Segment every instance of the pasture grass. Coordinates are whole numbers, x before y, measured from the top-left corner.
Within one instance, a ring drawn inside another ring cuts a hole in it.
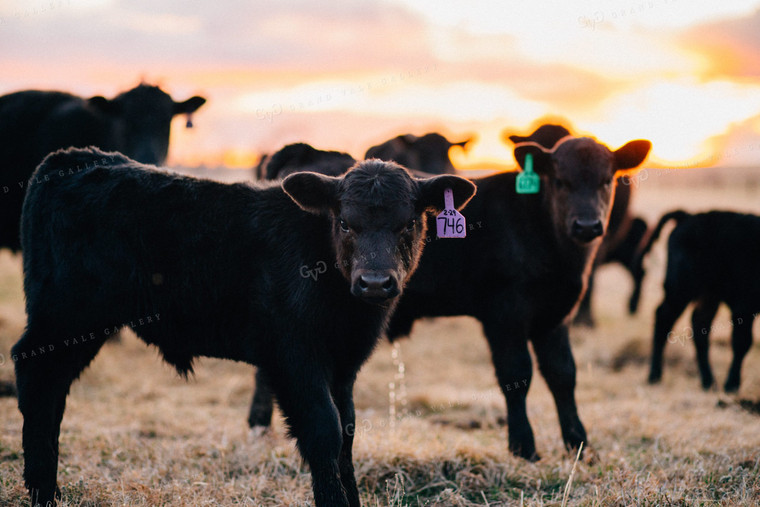
[[[631,283],[620,267],[605,267],[599,272],[595,304],[597,329],[574,328],[571,332],[578,373],[577,402],[590,439],[583,457],[575,464],[575,454],[563,450],[553,399],[536,371],[527,402],[541,460],[531,464],[506,452],[504,399],[496,386],[490,355],[478,323],[468,317],[418,321],[411,339],[400,343],[394,365],[393,347],[383,341],[361,372],[356,387],[357,425],[354,458],[363,506],[562,505],[565,492],[570,506],[645,505],[758,505],[760,501],[760,423],[756,403],[760,397],[760,346],[756,343],[746,358],[741,391],[734,396],[700,390],[692,343],[687,339],[668,344],[663,382],[655,387],[645,384],[654,310],[660,298],[665,255],[661,243],[651,257],[640,314],[631,318],[623,312]],[[188,383],[160,360],[157,353],[126,331],[121,343],[108,343],[72,389],[62,427],[58,477],[66,506],[227,506],[312,505],[308,468],[301,461],[278,413],[271,431],[253,436],[245,422],[252,389],[252,369],[246,365],[203,358]],[[0,381],[14,380],[8,351],[23,330],[24,318],[20,258],[0,251]],[[28,505],[22,481],[21,417],[14,398],[0,398],[0,505]],[[760,194],[699,187],[678,193],[654,186],[641,191],[636,202],[651,221],[667,210],[700,202],[760,212]],[[724,381],[731,356],[729,314],[721,310],[711,341],[711,360],[718,382]],[[404,379],[398,378],[398,360],[405,364]],[[396,417],[388,417],[393,397]],[[675,330],[689,325],[684,317]]]

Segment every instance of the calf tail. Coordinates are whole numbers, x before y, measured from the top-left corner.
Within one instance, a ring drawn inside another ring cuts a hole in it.
[[[674,220],[679,223],[691,215],[683,210],[675,210],[662,216],[659,222],[649,235],[644,237],[631,263],[630,270],[634,278],[634,289],[629,302],[629,314],[635,314],[638,308],[642,285],[645,274],[643,266],[643,259],[650,250],[659,237],[663,228],[670,220]]]
[[[691,216],[689,213],[682,210],[676,210],[663,215],[657,225],[653,230],[650,236],[646,240],[637,252],[636,259],[639,261],[650,251],[654,243],[658,238],[667,222],[671,220],[675,220],[677,224]]]

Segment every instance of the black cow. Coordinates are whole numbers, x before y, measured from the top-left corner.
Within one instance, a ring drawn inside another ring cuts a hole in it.
[[[570,131],[563,126],[552,124],[544,124],[537,128],[534,132],[527,136],[513,135],[509,135],[506,130],[503,134],[504,139],[509,139],[512,143],[517,144],[528,142],[534,142],[550,150],[560,140],[571,135]]]
[[[541,191],[534,195],[516,195],[515,190],[517,173],[504,173],[474,180],[479,190],[465,211],[469,229],[466,239],[455,241],[431,241],[390,322],[387,333],[390,340],[409,335],[416,320],[423,317],[470,315],[480,320],[490,347],[498,381],[506,398],[509,450],[526,459],[538,459],[532,431],[526,413],[526,397],[532,376],[532,363],[527,341],[532,342],[539,366],[556,402],[564,442],[568,448],[577,448],[587,437],[578,415],[574,397],[575,367],[568,336],[567,320],[583,295],[594,257],[609,218],[616,171],[640,166],[652,145],[647,141],[633,141],[614,152],[591,139],[570,137],[550,150],[532,142],[515,146],[515,156],[522,167],[527,153],[533,154],[536,172],[541,176]],[[257,373],[257,385],[249,419],[251,426],[269,426],[272,412],[272,395],[265,375]],[[436,230],[433,218],[428,225]]]
[[[370,354],[406,282],[416,268],[423,247],[426,227],[425,210],[442,210],[444,189],[452,187],[456,206],[463,207],[476,190],[471,182],[450,174],[419,181],[398,165],[377,161],[362,162],[340,179],[311,173],[296,173],[277,185],[226,184],[163,172],[137,163],[119,154],[90,149],[70,149],[49,155],[35,173],[24,203],[22,223],[27,329],[13,349],[20,409],[23,415],[24,478],[34,503],[53,501],[55,495],[59,429],[70,384],[91,361],[107,337],[129,322],[142,340],[158,347],[164,359],[182,375],[191,373],[195,356],[227,358],[258,365],[276,394],[301,453],[310,466],[316,503],[320,506],[359,506],[351,456],[354,418],[352,387],[359,367]],[[305,268],[323,264],[336,265],[317,279],[301,276]]]
[[[265,179],[270,180],[281,179],[295,172],[311,171],[330,176],[340,176],[357,162],[351,155],[342,152],[319,150],[305,143],[295,143],[287,145],[271,156],[265,155],[255,169],[257,179]]]
[[[193,113],[206,102],[204,98],[195,96],[179,104],[158,87],[142,84],[109,100],[99,95],[88,99],[62,92],[44,91],[22,91],[0,97],[0,246],[16,251],[20,249],[19,226],[22,204],[28,180],[35,168],[47,154],[62,148],[96,146],[108,151],[119,151],[140,162],[151,164],[164,164],[167,155],[171,120],[176,115]]]
[[[439,133],[429,133],[420,137],[410,134],[400,135],[381,144],[369,148],[365,155],[366,159],[375,158],[398,163],[408,168],[431,174],[454,174],[456,171],[449,157],[449,151],[452,146],[459,146],[464,148],[472,139],[456,142],[451,142]]]
[[[712,322],[721,303],[728,304],[732,313],[732,337],[733,359],[724,387],[728,393],[739,390],[742,362],[752,343],[752,328],[754,319],[760,312],[760,216],[723,211],[714,211],[693,215],[680,210],[664,214],[641,251],[637,261],[639,265],[660,234],[664,225],[672,219],[677,223],[668,240],[668,259],[664,283],[665,297],[656,311],[651,366],[648,382],[657,383],[661,380],[664,347],[672,336],[673,325],[691,302],[696,302],[692,315],[692,328],[687,338],[693,338],[703,389],[709,389],[715,382],[708,359],[709,338]]]
[[[636,253],[647,231],[647,224],[642,218],[633,216],[629,208],[633,197],[634,190],[632,181],[627,175],[621,175],[617,180],[615,196],[606,233],[597,253],[594,265],[588,283],[588,287],[579,307],[574,322],[592,327],[594,326],[591,303],[595,269],[604,264],[618,262],[629,271],[634,281],[634,289],[629,299],[629,313],[635,313],[638,305],[640,284],[643,272],[635,270],[633,263]],[[516,144],[526,142],[535,142],[546,148],[551,148],[563,138],[570,135],[569,131],[562,125],[544,124],[528,136],[510,135],[504,137]]]

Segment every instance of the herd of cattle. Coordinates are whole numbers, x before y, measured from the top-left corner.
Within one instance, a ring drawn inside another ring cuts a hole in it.
[[[569,450],[588,440],[575,403],[575,365],[567,333],[571,319],[593,326],[589,296],[595,267],[606,262],[622,262],[635,280],[628,310],[635,313],[644,275],[643,259],[669,220],[678,222],[670,236],[664,299],[656,313],[650,383],[661,379],[663,350],[675,321],[692,301],[694,338],[703,388],[715,383],[707,358],[710,325],[721,302],[732,308],[734,357],[724,389],[739,389],[741,364],[752,342],[752,323],[760,308],[760,217],[727,212],[669,213],[652,229],[628,209],[634,187],[622,179],[646,160],[651,143],[636,139],[613,151],[591,138],[574,136],[562,126],[545,124],[528,137],[510,136],[515,159],[523,171],[529,163],[540,178],[540,190],[535,194],[516,193],[518,170],[469,180],[457,175],[447,153],[454,144],[439,134],[399,136],[369,149],[361,162],[346,153],[322,151],[299,142],[263,158],[254,171],[256,179],[272,182],[224,184],[155,169],[166,160],[172,117],[195,112],[206,100],[199,96],[178,103],[157,87],[141,85],[110,100],[28,90],[0,97],[0,246],[22,252],[28,322],[23,336],[13,348],[19,408],[23,416],[24,479],[34,505],[53,502],[61,496],[56,482],[60,426],[70,385],[124,322],[141,322],[133,331],[185,376],[192,371],[194,357],[207,356],[243,361],[256,366],[255,392],[249,416],[250,426],[269,426],[275,397],[301,453],[310,466],[316,505],[360,505],[352,462],[353,386],[358,371],[383,334],[391,341],[408,335],[417,318],[466,314],[480,320],[506,402],[509,450],[524,459],[539,460],[525,404],[533,370],[528,341],[556,403],[563,440]],[[463,241],[436,237],[436,214],[445,209],[444,191],[467,218],[467,237]],[[303,267],[323,266],[318,277],[303,276]]]

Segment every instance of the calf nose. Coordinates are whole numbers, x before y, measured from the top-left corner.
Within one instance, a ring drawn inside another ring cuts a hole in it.
[[[601,220],[584,220],[578,219],[573,222],[572,229],[572,236],[577,239],[586,242],[590,241],[600,236],[604,233],[604,228]]]
[[[367,300],[380,302],[392,298],[399,295],[400,291],[394,277],[389,274],[385,273],[367,272],[360,275],[357,280],[355,286],[355,295]]]

